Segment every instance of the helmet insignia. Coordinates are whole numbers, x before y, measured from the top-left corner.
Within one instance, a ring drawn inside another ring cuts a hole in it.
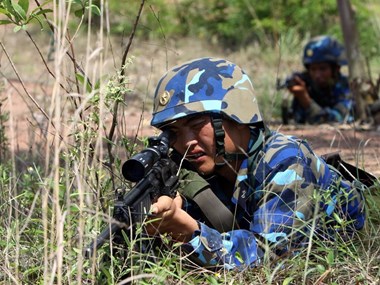
[[[161,95],[160,94],[159,101],[160,105],[164,106],[167,105],[170,99],[170,94],[169,92],[165,90]]]

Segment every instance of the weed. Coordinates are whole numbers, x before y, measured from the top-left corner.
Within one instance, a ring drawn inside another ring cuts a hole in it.
[[[11,68],[7,75],[16,74],[17,80],[22,86],[27,97],[22,99],[32,103],[47,123],[44,140],[30,143],[27,148],[37,148],[38,155],[29,155],[29,149],[9,153],[9,147],[17,151],[17,142],[7,138],[8,114],[4,108],[5,100],[0,101],[0,217],[0,284],[124,284],[128,282],[138,284],[375,284],[380,281],[379,258],[380,190],[378,186],[365,192],[369,222],[364,230],[348,240],[312,240],[313,250],[299,249],[283,259],[275,260],[268,256],[262,264],[239,271],[213,271],[197,266],[180,246],[165,236],[156,239],[145,236],[142,227],[137,226],[134,233],[125,230],[119,243],[109,243],[103,246],[92,259],[85,259],[82,253],[83,247],[109,224],[112,214],[115,188],[119,186],[131,188],[122,178],[120,171],[122,161],[136,152],[147,140],[143,137],[132,136],[126,132],[133,96],[141,100],[141,93],[153,94],[149,81],[158,82],[157,75],[150,77],[148,69],[165,70],[169,47],[162,50],[159,44],[148,44],[139,40],[135,58],[127,54],[132,43],[132,35],[126,50],[117,50],[126,46],[119,37],[117,46],[108,33],[110,28],[103,1],[57,1],[56,6],[43,10],[50,1],[32,10],[25,1],[7,1],[0,2],[11,6],[11,13],[6,13],[2,4],[0,13],[8,18],[0,24],[13,23],[17,34],[12,34],[1,45]],[[297,49],[303,42],[303,38],[292,30],[278,40],[279,46],[274,49],[253,44],[238,51],[229,53],[230,57],[240,58],[239,62],[244,63],[246,71],[255,78],[255,85],[268,120],[279,114],[279,94],[274,94],[276,76],[283,76],[282,72],[298,64]],[[26,74],[21,70],[26,58],[33,62],[33,67],[48,75],[46,85],[53,91],[42,93],[47,106],[40,106],[40,95],[28,91],[27,80],[37,78],[40,72]],[[49,28],[54,40],[54,60],[45,61],[43,51],[50,43],[36,40],[31,20],[43,23],[37,27]],[[175,51],[169,60],[177,61],[207,52],[224,53],[220,47],[203,44],[198,52],[193,45],[185,55]],[[11,60],[13,55],[5,51],[22,49],[22,61]],[[102,25],[92,31],[91,19],[95,15]],[[169,25],[172,31],[180,28],[160,19],[162,31]],[[216,27],[224,32],[244,36],[223,25]],[[171,8],[160,0],[166,18]],[[72,12],[79,22],[72,32]],[[266,34],[260,31],[259,38],[265,43]],[[33,42],[23,42],[22,32]],[[125,26],[121,21],[118,25],[119,31],[125,30]],[[32,61],[35,52],[40,55],[39,61]],[[145,70],[136,77],[134,68]],[[47,20],[50,11],[54,11],[54,18]],[[123,60],[118,59],[117,54],[123,54]],[[199,27],[201,34],[208,31]],[[336,217],[337,227],[342,222]],[[240,20],[236,14],[231,20]],[[120,60],[120,69],[114,70]],[[116,5],[117,1],[110,1],[110,5]],[[28,119],[34,115],[30,109]],[[255,25],[265,23],[255,20]],[[87,26],[83,27],[83,21],[88,21]],[[8,67],[2,61],[2,69]],[[136,19],[134,26],[140,28]],[[172,46],[170,40],[164,44]],[[17,37],[16,44],[11,41]],[[175,45],[182,43],[176,40]]]

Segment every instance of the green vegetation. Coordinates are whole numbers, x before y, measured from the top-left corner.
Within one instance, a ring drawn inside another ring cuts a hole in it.
[[[322,34],[327,34],[342,38],[336,0],[321,0],[317,1],[293,0],[252,1],[242,0],[229,1],[225,0],[200,1],[182,0],[177,1],[153,0],[147,3],[137,30],[138,36],[148,38],[162,38],[163,31],[168,38],[175,38],[187,36],[196,37],[231,48],[238,48],[255,43],[265,46],[274,46],[278,43],[279,39],[290,32],[295,33],[302,38]],[[380,47],[377,38],[380,27],[373,22],[374,16],[379,13],[380,7],[373,1],[351,0],[356,12],[363,50],[372,56],[380,55]],[[124,34],[133,28],[134,16],[140,3],[136,0],[128,5],[118,1],[110,1],[110,13],[114,16],[111,20],[111,30],[116,33]]]
[[[335,0],[312,1],[296,0],[250,1],[246,0],[226,1],[173,1],[155,0],[146,2],[140,15],[141,2],[137,1],[58,1],[56,8],[51,1],[17,1],[5,0],[0,2],[0,24],[7,36],[0,38],[3,87],[0,96],[0,255],[0,284],[117,284],[125,279],[140,284],[377,284],[380,278],[379,263],[380,187],[365,192],[370,215],[366,229],[350,240],[316,241],[311,251],[306,247],[295,254],[280,260],[266,259],[259,267],[240,272],[210,271],[192,263],[178,245],[166,237],[158,244],[142,235],[139,228],[133,237],[128,231],[121,237],[123,245],[106,245],[99,250],[95,258],[88,260],[83,258],[82,250],[109,222],[112,211],[115,187],[131,187],[122,177],[119,165],[145,143],[145,134],[141,135],[142,125],[131,133],[129,118],[133,115],[131,109],[135,101],[141,103],[138,107],[141,125],[155,84],[169,60],[170,65],[180,57],[188,59],[210,49],[217,55],[223,54],[245,64],[247,72],[253,76],[263,112],[268,120],[279,118],[281,95],[275,92],[275,78],[299,66],[300,48],[310,35],[329,33],[341,38]],[[362,39],[361,44],[375,71],[380,65],[376,60],[379,53],[379,18],[373,17],[380,9],[376,1],[353,1],[356,7]],[[7,98],[14,100],[20,95],[28,104],[26,146],[9,135],[15,110],[4,108],[11,104]],[[180,46],[194,42],[196,37],[207,47],[193,54],[179,54]],[[134,47],[129,50],[130,36],[135,30]],[[144,58],[143,49],[148,49],[152,56]],[[25,67],[26,61],[33,71]]]

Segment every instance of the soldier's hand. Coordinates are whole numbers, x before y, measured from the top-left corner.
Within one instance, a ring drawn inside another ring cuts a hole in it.
[[[149,235],[154,235],[160,233],[162,234],[165,233],[169,234],[174,239],[178,241],[185,242],[189,242],[195,230],[199,229],[197,221],[194,219],[186,212],[182,208],[182,198],[178,195],[173,199],[168,196],[163,196],[159,197],[158,201],[152,205],[151,209],[151,213],[153,217],[147,222],[146,229]]]
[[[307,90],[307,88],[306,84],[299,76],[295,76],[293,80],[295,81],[295,85],[289,87],[289,90],[294,96],[298,101],[302,107],[306,109],[310,107],[311,102],[311,98]]]

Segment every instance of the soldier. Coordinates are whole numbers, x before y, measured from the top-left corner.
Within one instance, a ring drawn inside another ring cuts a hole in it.
[[[311,124],[326,123],[349,123],[354,121],[352,114],[353,106],[353,99],[350,91],[347,77],[341,74],[340,70],[341,66],[347,64],[344,53],[344,47],[330,36],[319,36],[312,39],[306,44],[303,54],[303,64],[306,69],[303,73],[294,73],[288,80],[288,89],[293,96],[292,105],[292,112],[295,122],[302,124],[307,123]]]
[[[147,226],[148,234],[167,233],[176,240],[183,242],[183,246],[197,263],[204,266],[222,266],[229,269],[255,265],[261,262],[265,253],[281,256],[292,248],[301,246],[314,235],[332,238],[339,232],[334,216],[348,223],[348,227],[340,229],[347,235],[363,228],[365,221],[364,203],[362,193],[323,160],[313,152],[308,143],[300,139],[269,130],[263,120],[251,81],[247,74],[234,63],[219,58],[199,58],[172,68],[160,79],[155,93],[152,125],[162,130],[171,130],[170,142],[174,152],[173,157],[178,155],[181,162],[181,186],[175,199],[163,195],[152,206],[151,212],[156,216]],[[317,231],[311,230],[313,219],[318,224]]]

